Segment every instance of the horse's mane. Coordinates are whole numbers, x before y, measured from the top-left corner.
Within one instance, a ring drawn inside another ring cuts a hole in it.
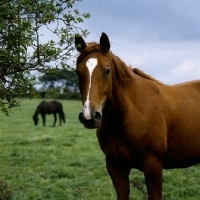
[[[86,56],[90,53],[94,51],[97,51],[101,53],[105,56],[110,60],[112,60],[113,64],[114,64],[115,72],[117,80],[121,82],[122,83],[126,82],[130,82],[134,81],[133,73],[144,78],[155,82],[158,84],[162,85],[163,83],[146,74],[140,70],[136,68],[131,68],[131,67],[126,65],[120,58],[116,56],[110,51],[106,53],[101,49],[100,44],[94,43],[96,42],[90,42],[92,43],[87,43],[87,45],[85,49],[83,50],[77,59],[77,64],[79,64],[84,58]]]
[[[142,71],[136,68],[132,68],[132,71],[136,74],[146,79],[148,79],[157,83],[161,85],[163,85],[163,83],[159,81],[147,74],[146,74]]]

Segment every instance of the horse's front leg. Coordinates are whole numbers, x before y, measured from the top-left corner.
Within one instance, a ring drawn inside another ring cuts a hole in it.
[[[53,128],[55,126],[57,119],[56,113],[54,113],[54,121]]]
[[[151,155],[147,157],[146,158],[144,161],[144,175],[145,177],[149,200],[162,200],[162,161],[161,161],[154,156],[152,155]]]
[[[112,162],[112,161],[107,158],[106,159],[106,164],[107,170],[111,178],[117,194],[117,200],[128,200],[129,198],[130,188],[129,183],[129,179],[130,169],[127,167],[123,166],[123,162],[121,163]]]
[[[44,128],[46,124],[45,125],[46,119],[45,114],[41,114],[43,123]]]

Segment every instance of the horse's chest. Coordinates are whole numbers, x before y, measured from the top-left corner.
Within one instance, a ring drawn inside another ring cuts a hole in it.
[[[119,138],[108,136],[101,136],[101,137],[97,135],[99,142],[101,148],[106,157],[109,157],[116,160],[125,160],[130,161],[131,159],[131,155],[129,147],[129,145],[124,138]]]

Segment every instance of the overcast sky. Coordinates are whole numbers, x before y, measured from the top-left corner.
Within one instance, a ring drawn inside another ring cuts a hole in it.
[[[200,0],[114,0],[82,0],[82,2],[76,2],[74,8],[76,8],[81,12],[88,12],[91,14],[91,18],[86,20],[81,26],[83,29],[87,29],[90,33],[88,37],[84,40],[88,42],[94,41],[98,42],[102,32],[105,32],[108,36],[111,42],[111,51],[133,67],[137,67],[147,73],[166,84],[173,84],[188,81],[195,79],[200,79]]]

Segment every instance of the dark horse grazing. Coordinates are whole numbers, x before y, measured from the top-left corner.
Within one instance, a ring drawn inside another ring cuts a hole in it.
[[[97,136],[100,146],[106,157],[106,167],[116,190],[118,200],[129,200],[129,175],[131,168],[135,168],[143,172],[145,177],[149,200],[162,200],[162,169],[185,168],[196,164],[200,162],[200,80],[188,82],[171,86],[163,84],[146,74],[137,69],[132,69],[110,51],[110,44],[108,36],[103,32],[100,40],[100,44],[94,43],[86,43],[80,36],[76,35],[75,40],[75,44],[80,54],[77,60],[77,72],[79,79],[79,85],[82,98],[83,109],[79,116],[80,122],[87,128],[97,128]]]
[[[48,101],[42,101],[37,108],[34,115],[33,114],[33,119],[36,126],[38,123],[38,117],[39,113],[41,114],[43,122],[43,126],[45,126],[46,119],[45,115],[48,114],[54,114],[54,122],[53,127],[55,126],[57,118],[57,113],[59,114],[60,126],[61,126],[62,119],[65,124],[65,116],[63,111],[62,104],[60,102],[56,101],[46,102]]]

